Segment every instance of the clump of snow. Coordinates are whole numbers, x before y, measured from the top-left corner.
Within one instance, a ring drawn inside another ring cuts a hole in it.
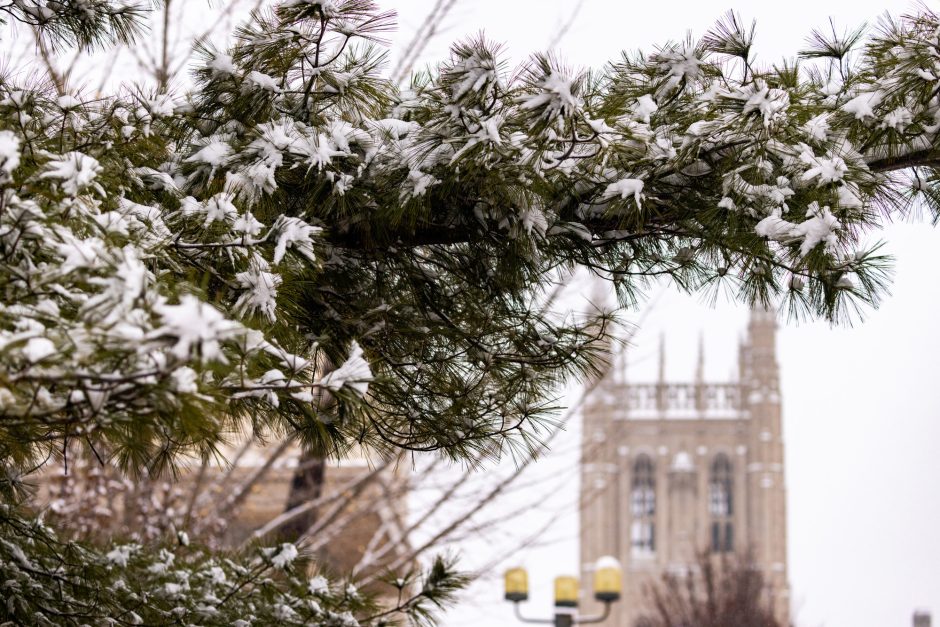
[[[633,107],[633,112],[636,118],[649,125],[651,115],[658,110],[658,106],[652,96],[648,94],[646,94],[639,97],[636,103]]]
[[[809,219],[796,225],[782,218],[780,209],[776,209],[773,213],[762,220],[756,225],[755,230],[758,235],[776,241],[787,243],[802,239],[800,250],[800,255],[804,257],[819,244],[823,242],[826,252],[833,253],[838,243],[837,231],[841,228],[841,223],[831,212],[828,206],[820,207],[818,203],[814,201],[809,205],[806,215]]]
[[[313,245],[313,236],[322,231],[321,227],[315,227],[298,218],[282,216],[275,225],[275,229],[278,233],[273,260],[275,264],[280,263],[286,252],[287,248],[291,248],[311,261],[315,260]]]
[[[249,212],[245,212],[238,217],[232,224],[232,230],[250,237],[260,234],[264,226],[261,222],[257,220],[253,214]]]
[[[826,141],[829,128],[829,113],[824,113],[816,116],[807,121],[801,128],[812,138],[821,141]]]
[[[282,543],[279,552],[271,557],[271,563],[274,568],[283,570],[292,564],[292,563],[298,555],[297,547],[291,543]]]
[[[145,102],[145,106],[147,110],[153,118],[171,117],[174,114],[175,104],[172,97],[167,94],[163,94],[156,97]]]
[[[850,183],[845,183],[838,188],[838,202],[841,207],[850,208],[861,208],[863,205],[861,198],[859,196],[859,191],[857,185]]]
[[[174,599],[178,597],[183,593],[184,589],[183,585],[179,583],[172,582],[168,582],[164,584],[163,595],[169,598]]]
[[[540,237],[544,235],[548,227],[548,221],[544,213],[538,207],[530,206],[524,209],[520,214],[520,222],[523,228],[530,236],[534,233]]]
[[[344,386],[352,388],[360,397],[364,397],[368,390],[368,383],[374,379],[369,364],[364,358],[362,349],[357,342],[353,341],[351,346],[349,358],[338,368],[329,373],[319,381],[321,385],[335,391]]]
[[[277,288],[283,280],[279,275],[267,271],[266,265],[253,263],[248,270],[236,274],[236,278],[240,287],[245,290],[239,297],[235,305],[235,311],[240,315],[250,314],[258,311],[270,321],[275,321]]]
[[[782,210],[778,208],[774,210],[771,214],[760,221],[755,227],[755,231],[760,237],[764,237],[771,240],[785,242],[789,241],[795,237],[794,230],[795,225],[781,217]]]
[[[620,562],[614,556],[606,555],[601,557],[596,561],[595,566],[595,570],[608,569],[613,569],[620,570],[621,566]]]
[[[765,125],[769,124],[773,119],[788,108],[790,103],[789,94],[783,90],[767,86],[763,80],[758,80],[732,96],[745,101],[742,113],[747,114],[753,111],[757,111],[762,115]]]
[[[170,373],[170,384],[173,390],[180,393],[194,393],[198,392],[198,375],[195,370],[187,366],[183,366]]]
[[[727,196],[723,196],[720,200],[717,206],[728,210],[733,211],[737,210],[737,207],[733,199]]]
[[[421,128],[417,122],[400,120],[393,118],[387,118],[369,122],[374,127],[381,133],[387,135],[393,139],[398,140]]]
[[[91,268],[100,267],[105,256],[105,243],[96,237],[87,237],[81,240],[69,231],[63,229],[58,233],[62,240],[54,244],[56,250],[63,258],[61,269],[63,273],[70,272],[78,268]]]
[[[564,75],[558,71],[554,71],[540,82],[540,92],[523,99],[520,105],[522,109],[530,110],[545,107],[544,117],[553,118],[558,115],[567,116],[573,115],[582,105],[581,98],[573,94],[573,89],[577,78]]]
[[[223,363],[227,361],[222,352],[220,342],[234,335],[241,328],[238,324],[227,319],[220,311],[190,294],[182,296],[178,305],[163,304],[156,308],[162,319],[163,326],[150,335],[155,338],[171,337],[177,339],[171,350],[172,354],[181,361],[189,360],[194,354],[204,361],[218,361]]]
[[[20,140],[12,131],[4,130],[0,130],[0,185],[12,180],[12,171],[18,167],[20,160]]]
[[[875,117],[874,109],[882,102],[883,96],[881,92],[876,91],[874,92],[865,92],[853,98],[840,107],[848,113],[853,114],[857,120],[862,120]]]
[[[235,74],[235,66],[232,57],[224,53],[218,52],[209,63],[208,67],[212,72],[214,76],[227,76]]]
[[[913,121],[913,113],[906,107],[899,107],[886,114],[882,122],[882,128],[891,128],[898,132],[903,132]]]
[[[598,135],[603,135],[616,132],[616,130],[607,124],[604,119],[596,119],[586,118],[585,121],[591,127],[592,131]]]
[[[645,184],[642,180],[633,178],[625,178],[608,185],[601,199],[609,199],[617,197],[624,199],[632,195],[638,207],[641,205],[642,192]]]
[[[651,56],[650,61],[662,69],[667,70],[666,74],[667,80],[658,90],[658,94],[667,93],[683,82],[687,83],[696,80],[702,76],[701,64],[702,60],[698,57],[694,48],[689,47],[682,50],[666,50]]]
[[[423,196],[429,187],[439,182],[439,180],[429,174],[419,171],[421,170],[412,169],[409,173],[409,180],[412,185],[412,196]]]
[[[233,202],[230,194],[223,192],[211,197],[204,207],[205,215],[205,227],[216,221],[225,221],[228,219],[233,219],[238,215],[238,211]]]
[[[840,156],[832,156],[828,158],[816,157],[808,147],[800,156],[800,160],[811,167],[803,174],[801,178],[806,181],[817,179],[817,187],[822,186],[829,183],[842,181],[848,170],[846,163]]]
[[[310,579],[308,585],[308,590],[311,594],[320,595],[328,594],[329,588],[327,579],[319,575]]]
[[[806,215],[809,219],[797,225],[796,230],[797,234],[804,238],[800,251],[802,256],[806,256],[818,243],[823,243],[827,252],[833,252],[838,242],[836,231],[841,228],[841,223],[831,212],[828,206],[820,207],[816,201],[810,204]]]
[[[296,611],[286,604],[280,603],[274,604],[273,614],[275,619],[291,624],[296,623],[300,618]]]
[[[219,585],[225,583],[227,579],[226,575],[224,571],[221,567],[217,566],[212,566],[208,571],[209,576],[212,583]]]
[[[97,174],[101,172],[102,168],[98,161],[94,158],[77,151],[72,151],[47,163],[47,171],[40,175],[40,178],[58,179],[62,181],[61,188],[68,195],[75,196],[94,181]]]
[[[485,54],[480,51],[475,51],[467,57],[455,62],[446,74],[452,74],[458,77],[463,76],[462,80],[457,81],[452,90],[452,101],[456,101],[468,93],[477,92],[484,88],[488,83],[497,81],[496,61],[490,54]]]
[[[196,163],[203,163],[209,165],[214,169],[223,165],[232,153],[231,147],[225,142],[218,138],[214,138],[194,153],[185,159],[185,162]]]
[[[324,167],[330,164],[334,157],[343,157],[349,155],[346,151],[339,149],[329,135],[322,133],[306,136],[296,144],[295,149],[297,153],[307,156],[307,161],[310,168],[316,167],[317,169],[322,171]]]
[[[106,559],[112,564],[121,568],[125,568],[131,555],[135,548],[134,545],[119,545],[106,554]]]
[[[60,108],[64,110],[71,110],[79,108],[81,106],[81,102],[78,99],[71,95],[66,94],[66,95],[61,96],[57,99],[57,103]]]
[[[246,84],[251,84],[256,86],[260,89],[273,92],[279,92],[280,88],[274,78],[268,75],[258,71],[250,71],[245,77]]]
[[[21,350],[24,357],[31,363],[36,363],[56,353],[56,348],[54,343],[47,338],[39,337],[35,337],[28,340]]]
[[[167,572],[176,560],[176,555],[165,549],[160,549],[160,553],[158,555],[160,561],[154,563],[147,567],[147,571],[158,575]]]

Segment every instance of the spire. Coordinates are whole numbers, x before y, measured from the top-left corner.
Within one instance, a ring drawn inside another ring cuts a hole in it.
[[[658,379],[659,384],[665,384],[665,338],[664,333],[660,333],[659,350]]]
[[[700,330],[698,345],[698,353],[695,376],[695,381],[698,385],[704,382],[704,337],[702,332]]]
[[[698,353],[695,376],[695,401],[696,409],[700,412],[704,412],[705,408],[704,371],[704,335],[700,329],[698,347]]]
[[[659,350],[658,379],[658,383],[656,391],[657,403],[657,407],[660,412],[665,412],[667,405],[665,378],[665,337],[662,331],[660,335]]]

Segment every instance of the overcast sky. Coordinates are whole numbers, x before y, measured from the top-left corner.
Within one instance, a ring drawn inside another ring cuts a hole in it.
[[[783,325],[777,340],[782,376],[788,493],[789,564],[795,622],[801,627],[882,627],[910,625],[913,608],[928,608],[940,620],[940,499],[934,481],[940,477],[940,457],[934,451],[940,439],[940,397],[935,386],[940,356],[940,282],[935,277],[940,231],[925,223],[894,224],[883,233],[889,251],[897,257],[895,283],[883,306],[853,328],[831,328],[826,323]],[[749,3],[724,0],[641,2],[586,0],[557,50],[574,66],[598,66],[626,49],[651,49],[654,45],[683,37],[688,30],[700,35],[729,8],[758,23],[757,53],[767,61],[794,55],[812,29],[827,26],[831,16],[839,27],[875,21],[885,10],[897,15],[913,8],[910,3],[848,0]],[[735,368],[736,343],[746,324],[747,312],[726,303],[712,308],[672,291],[663,295],[636,338],[631,356],[631,379],[652,379],[660,331],[666,334],[668,378],[692,379],[698,334],[705,333],[707,375],[712,379],[726,379]],[[515,60],[546,46],[579,3],[568,0],[457,0],[441,34],[425,50],[424,64],[443,58],[451,41],[482,30],[491,38],[504,43]],[[577,573],[577,519],[572,513],[559,519],[545,548],[529,550],[523,559],[530,570],[534,597],[528,608],[529,614],[550,614],[550,582],[556,574]],[[507,604],[500,605],[500,571],[492,579],[475,586],[471,602],[445,622],[449,625],[515,625]],[[408,40],[434,3],[430,0],[404,0],[393,4],[399,12],[398,49]],[[534,511],[526,526],[533,527],[553,510]],[[542,472],[551,473],[569,465],[549,459]],[[470,557],[483,547],[465,547]]]

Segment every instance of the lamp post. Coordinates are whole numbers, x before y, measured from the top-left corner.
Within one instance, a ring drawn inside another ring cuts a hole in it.
[[[554,583],[555,599],[555,614],[553,619],[534,619],[524,617],[521,613],[519,603],[528,599],[528,574],[523,568],[512,568],[505,573],[505,599],[513,602],[516,616],[521,622],[548,624],[558,627],[571,627],[575,625],[598,623],[607,619],[610,614],[611,604],[620,598],[622,586],[622,571],[619,563],[615,558],[607,556],[598,560],[594,574],[594,598],[604,603],[604,609],[601,615],[582,617],[577,614],[578,596],[578,579],[570,576],[561,576],[556,578]]]

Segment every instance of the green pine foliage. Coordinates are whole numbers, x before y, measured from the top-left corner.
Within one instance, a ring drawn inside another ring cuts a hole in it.
[[[3,595],[0,614],[8,624],[47,626],[58,625],[207,625],[246,627],[250,625],[320,625],[328,627],[386,626],[406,620],[415,625],[433,624],[434,613],[465,583],[465,577],[455,572],[453,560],[436,559],[424,576],[417,573],[385,582],[385,595],[392,599],[384,609],[350,583],[332,583],[321,575],[310,576],[293,543],[262,549],[248,555],[229,555],[191,546],[182,532],[173,546],[153,550],[134,543],[116,543],[106,551],[72,542],[63,542],[40,521],[23,519],[4,506],[0,513],[0,573]]]
[[[582,266],[613,283],[623,307],[635,304],[651,282],[665,277],[688,291],[727,291],[748,304],[780,303],[794,315],[846,320],[876,304],[885,291],[891,261],[863,242],[885,220],[921,205],[940,217],[937,134],[940,130],[940,19],[928,10],[863,31],[814,33],[800,60],[764,67],[751,53],[756,30],[730,14],[704,37],[624,56],[598,71],[574,72],[556,57],[539,55],[513,71],[496,45],[481,36],[456,45],[434,71],[415,75],[407,90],[387,80],[383,37],[395,17],[368,0],[283,0],[253,14],[224,51],[201,45],[191,88],[181,93],[148,93],[134,88],[105,98],[79,93],[59,97],[9,70],[0,79],[0,489],[9,504],[18,502],[23,477],[76,445],[117,462],[128,474],[169,472],[183,454],[209,459],[228,441],[246,433],[293,438],[318,454],[341,457],[356,444],[381,454],[426,450],[471,463],[538,442],[563,382],[598,373],[614,329],[612,315],[558,316],[550,305],[553,282]],[[0,0],[0,19],[36,28],[51,46],[98,46],[130,41],[145,25],[147,5],[103,0]],[[108,610],[109,571],[94,550],[24,539],[4,567],[39,563],[47,549],[81,556],[63,563],[66,572],[88,560],[100,613]],[[10,510],[3,519],[10,529],[36,529]],[[445,567],[435,588],[447,599],[453,574]],[[39,600],[26,598],[7,612],[37,611]],[[76,592],[57,592],[64,617]],[[346,609],[364,621],[362,607]]]

